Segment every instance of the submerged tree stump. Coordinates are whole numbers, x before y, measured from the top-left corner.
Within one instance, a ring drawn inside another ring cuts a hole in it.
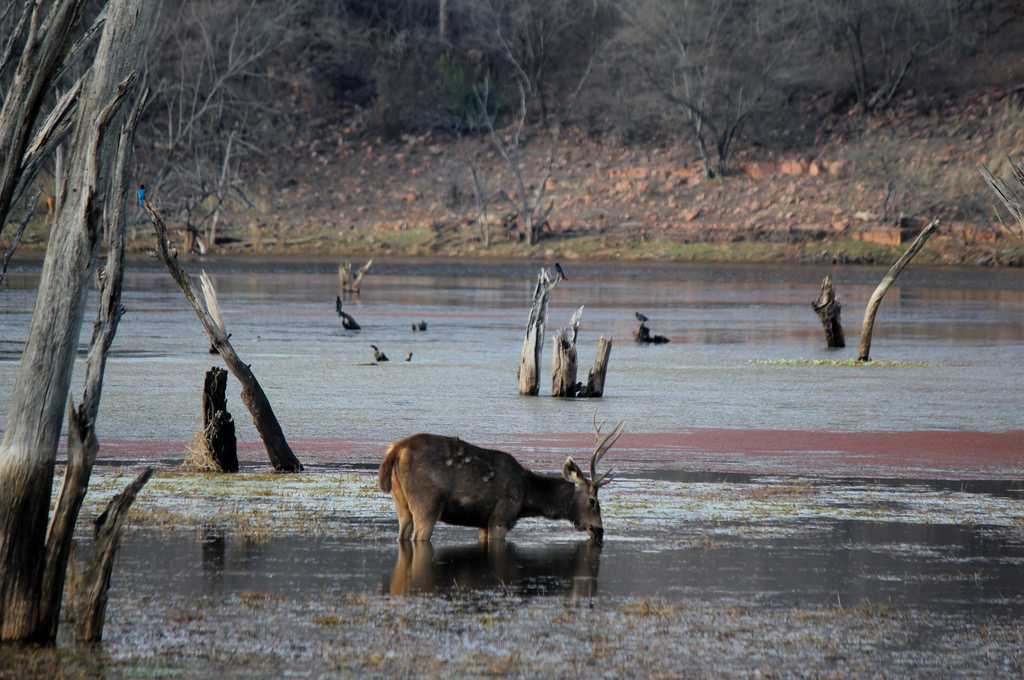
[[[598,338],[597,351],[593,366],[589,371],[587,385],[582,387],[578,391],[576,396],[586,398],[599,398],[603,396],[605,380],[612,343],[612,339],[602,336]]]
[[[576,343],[582,314],[584,307],[580,306],[572,316],[569,329],[560,329],[554,339],[554,352],[552,368],[552,397],[575,397],[579,390],[579,385],[576,380],[577,372],[577,362]]]
[[[535,396],[539,393],[539,367],[541,362],[544,337],[544,329],[550,292],[562,278],[558,274],[553,280],[545,269],[541,268],[534,290],[531,308],[517,372],[518,393],[522,395]]]
[[[866,307],[858,351],[858,361],[867,362],[870,358],[870,351],[874,322],[878,307],[888,290],[902,271],[922,248],[930,237],[937,229],[939,223],[937,219],[930,222],[917,237],[908,249],[888,271],[873,293]]]
[[[347,293],[359,294],[360,291],[362,278],[368,273],[374,261],[371,259],[362,266],[357,271],[351,262],[347,262],[340,264],[338,269],[339,285],[342,294]]]
[[[812,307],[819,317],[823,325],[827,347],[831,349],[845,347],[845,338],[840,319],[841,307],[839,299],[835,296],[831,274],[827,274],[822,283],[818,299],[812,303]]]
[[[226,404],[226,388],[228,373],[223,369],[213,366],[206,373],[201,401],[201,427],[196,435],[188,465],[198,469],[232,473],[238,471],[237,442],[234,422]]]

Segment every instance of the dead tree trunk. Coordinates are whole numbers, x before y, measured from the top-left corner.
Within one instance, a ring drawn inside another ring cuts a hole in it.
[[[237,444],[234,421],[227,409],[226,400],[227,370],[212,366],[206,373],[201,401],[201,426],[194,439],[187,465],[197,469],[232,473],[238,471]]]
[[[831,349],[845,347],[845,339],[840,319],[841,306],[839,300],[835,295],[831,275],[827,274],[823,281],[818,299],[812,303],[812,307],[819,317],[823,325],[827,347]]]
[[[878,307],[888,290],[902,271],[925,244],[932,234],[937,230],[939,220],[932,220],[917,237],[908,249],[888,271],[874,291],[870,298],[865,311],[858,352],[858,361],[863,362],[869,361],[871,344],[874,322]]]
[[[588,375],[587,385],[580,390],[577,396],[588,398],[599,398],[603,396],[604,386],[612,342],[611,338],[602,336],[598,338],[597,352],[593,366]]]
[[[338,267],[338,271],[341,294],[348,293],[353,293],[358,294],[360,291],[362,278],[366,275],[372,266],[373,260],[369,259],[363,266],[356,270],[351,262],[346,262]]]
[[[298,472],[304,469],[291,450],[270,404],[261,386],[248,365],[241,361],[234,349],[224,329],[214,320],[220,316],[213,287],[204,271],[202,280],[207,309],[201,305],[195,295],[188,275],[177,262],[176,255],[169,250],[167,229],[160,215],[147,200],[145,206],[157,231],[157,252],[197,315],[212,345],[217,349],[229,370],[242,385],[241,399],[252,415],[255,426],[259,432],[272,465],[278,472]]]
[[[577,359],[576,344],[579,326],[584,307],[582,305],[572,316],[569,329],[560,329],[554,339],[554,352],[552,370],[552,397],[575,397],[581,388],[577,381]]]
[[[57,445],[67,401],[85,299],[85,291],[100,236],[100,205],[124,197],[106,184],[119,140],[105,133],[133,79],[132,72],[140,62],[157,13],[158,4],[132,0],[111,0],[106,6],[107,19],[76,109],[60,208],[49,241],[29,332],[9,402],[3,442],[0,446],[0,640],[35,640],[53,642],[39,618],[47,594],[43,592],[45,562],[52,553],[47,546],[47,523]],[[7,125],[33,125],[34,114],[26,109],[13,118],[0,114],[0,138],[7,139]],[[83,2],[53,3],[43,28],[50,26],[50,18],[69,11],[77,17]],[[36,57],[28,56],[28,77],[35,78]],[[59,36],[47,30],[39,35],[44,44]],[[67,45],[55,52],[63,56]]]
[[[520,361],[517,371],[518,390],[520,395],[535,396],[539,393],[539,367],[541,362],[544,337],[544,328],[550,292],[557,284],[561,277],[557,275],[552,280],[546,269],[541,268],[533,295],[533,300],[525,336],[521,351]]]
[[[75,596],[80,607],[76,617],[76,639],[80,642],[99,642],[102,638],[112,568],[119,544],[121,532],[129,510],[138,493],[151,477],[154,468],[148,467],[123,491],[111,500],[104,511],[95,521],[95,540],[89,566],[86,572],[81,592]]]

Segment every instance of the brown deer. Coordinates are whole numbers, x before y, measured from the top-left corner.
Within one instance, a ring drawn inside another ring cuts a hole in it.
[[[537,517],[570,520],[577,531],[587,531],[594,542],[602,542],[603,532],[598,490],[612,480],[612,471],[597,476],[596,466],[622,433],[623,422],[603,438],[595,417],[596,445],[590,460],[589,479],[570,456],[564,463],[561,477],[537,474],[523,467],[513,456],[501,451],[481,448],[455,438],[423,433],[411,436],[391,444],[379,469],[379,489],[392,493],[399,522],[398,541],[430,541],[436,522],[480,528],[480,541],[501,541],[521,517]]]

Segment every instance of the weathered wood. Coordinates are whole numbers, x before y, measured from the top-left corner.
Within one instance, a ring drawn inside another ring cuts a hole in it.
[[[251,415],[263,442],[272,466],[279,472],[300,472],[303,468],[290,447],[263,389],[248,365],[241,361],[234,349],[224,329],[217,325],[215,319],[220,317],[215,296],[206,297],[207,309],[200,304],[194,293],[189,276],[181,267],[175,254],[170,251],[166,226],[159,214],[147,200],[144,205],[150,216],[157,232],[157,252],[199,319],[212,345],[217,349],[229,370],[242,385],[241,398]],[[208,285],[212,291],[212,285],[207,277],[204,288]],[[208,309],[212,303],[215,309]]]
[[[238,471],[237,444],[234,421],[227,409],[226,398],[227,372],[222,368],[212,367],[206,372],[201,400],[201,424],[190,448],[190,455],[187,466],[197,469],[232,473]]]
[[[888,290],[902,271],[936,231],[939,223],[937,219],[931,221],[920,233],[905,253],[891,267],[873,292],[866,307],[858,350],[858,361],[863,362],[869,361],[874,322],[878,307]]]
[[[99,239],[101,187],[109,175],[117,139],[105,133],[133,81],[132,71],[144,62],[142,56],[159,4],[132,0],[112,0],[106,5],[107,20],[76,110],[65,175],[59,194],[62,199],[49,240],[29,331],[14,385],[9,396],[3,442],[0,446],[0,640],[48,640],[38,635],[38,613],[42,592],[48,515],[56,450],[66,405],[85,301],[85,291]],[[83,1],[54,2],[40,31],[34,14],[30,30],[43,42],[29,41],[31,48],[67,39],[70,33],[59,27],[56,17],[78,17]],[[9,125],[33,127],[36,115],[28,106],[12,113],[6,102],[0,117],[0,148],[6,149],[0,162],[21,164],[20,146],[7,146]],[[45,90],[46,84],[36,80],[46,69],[31,55],[19,72]],[[0,203],[7,201],[7,173],[5,169]],[[66,51],[66,43],[53,52],[58,56]]]
[[[535,285],[527,328],[522,347],[517,374],[518,391],[520,395],[535,396],[539,393],[539,367],[541,363],[544,332],[549,296],[551,291],[561,279],[559,275],[552,279],[546,269],[541,268]]]
[[[89,566],[84,578],[83,589],[75,598],[80,607],[76,617],[76,639],[80,642],[99,642],[102,636],[112,569],[119,543],[121,532],[129,510],[137,495],[150,478],[154,468],[148,467],[127,487],[110,501],[103,513],[96,519],[94,529],[95,540]]]
[[[343,294],[349,292],[357,294],[360,292],[361,284],[362,279],[372,266],[374,260],[370,259],[361,267],[357,270],[354,269],[354,265],[350,262],[339,265],[338,272],[340,289]]]
[[[77,411],[69,404],[68,423],[68,462],[47,536],[47,555],[37,627],[40,637],[51,640],[56,638],[62,604],[65,579],[75,524],[87,490],[98,448],[94,427],[99,407],[107,357],[124,311],[121,298],[124,271],[126,223],[124,207],[128,192],[127,175],[127,160],[132,148],[135,131],[150,94],[147,88],[137,98],[130,114],[122,126],[110,179],[110,188],[104,221],[108,244],[106,264],[98,273],[97,282],[100,292],[100,302],[87,356],[86,376],[81,408]]]
[[[577,360],[576,343],[581,318],[584,307],[580,306],[572,317],[569,329],[560,329],[554,339],[554,348],[552,370],[552,396],[569,398],[577,396],[580,386],[576,381],[577,373]]]
[[[835,295],[831,274],[827,274],[822,282],[820,292],[816,301],[812,303],[812,307],[819,317],[824,329],[827,348],[845,348],[845,339],[840,319],[841,307],[839,300]]]
[[[603,396],[604,387],[612,343],[612,339],[602,336],[598,339],[596,355],[593,366],[589,371],[587,385],[582,387],[578,392],[577,396],[587,398],[599,398]]]

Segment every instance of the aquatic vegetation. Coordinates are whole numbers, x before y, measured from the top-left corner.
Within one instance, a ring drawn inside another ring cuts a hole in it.
[[[828,367],[853,367],[876,368],[927,368],[931,365],[927,362],[905,361],[873,360],[862,362],[852,358],[846,359],[787,359],[753,360],[749,363],[755,365],[801,367],[821,366]]]

